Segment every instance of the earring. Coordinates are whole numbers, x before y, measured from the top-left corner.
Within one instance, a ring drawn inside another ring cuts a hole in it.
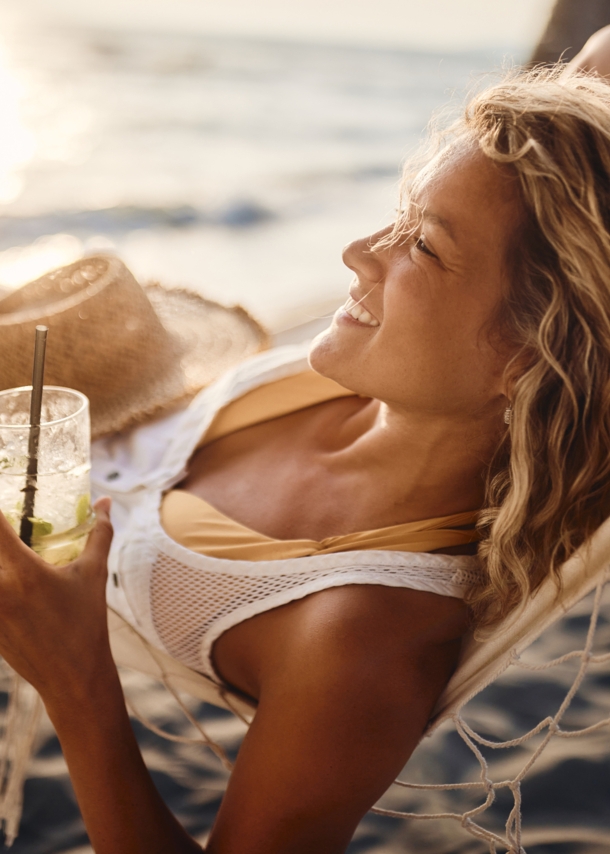
[[[504,416],[504,423],[508,425],[510,425],[512,417],[513,411],[512,407],[512,403],[509,403],[509,406],[505,409]]]

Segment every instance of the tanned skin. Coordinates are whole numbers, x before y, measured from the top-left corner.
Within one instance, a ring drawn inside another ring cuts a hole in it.
[[[329,402],[235,433],[200,450],[191,461],[183,488],[206,499],[234,519],[272,537],[316,539],[474,509],[483,502],[483,472],[497,442],[508,392],[503,377],[511,351],[489,336],[489,323],[507,286],[503,258],[521,212],[511,180],[474,150],[457,146],[450,157],[427,168],[416,201],[428,217],[409,245],[371,253],[371,237],[349,245],[343,257],[356,276],[349,293],[379,324],[367,327],[340,310],[329,330],[313,342],[311,366],[362,396]],[[336,854],[345,850],[359,820],[399,773],[421,736],[432,709],[455,666],[468,615],[461,600],[413,590],[354,585],[320,592],[238,624],[220,637],[213,650],[216,667],[228,683],[259,701],[258,710],[243,745],[205,851],[214,854]],[[0,654],[39,691],[59,737],[92,845],[97,854],[189,854],[203,850],[175,820],[155,789],[132,732],[108,638],[105,597],[108,552],[112,536],[107,498],[96,504],[98,522],[80,559],[62,569],[50,567],[23,545],[0,513]],[[597,33],[568,67],[610,75],[610,27]]]
[[[327,402],[235,433],[199,450],[181,487],[204,498],[234,519],[272,537],[317,539],[475,509],[483,502],[483,473],[501,434],[507,398],[503,372],[512,352],[488,334],[489,322],[506,290],[505,255],[521,210],[511,177],[464,143],[426,170],[416,200],[426,214],[423,227],[409,244],[371,253],[371,238],[354,242],[344,252],[345,263],[355,272],[350,292],[379,324],[364,325],[340,309],[329,330],[315,340],[310,357],[313,368],[356,392],[356,396]],[[454,668],[469,614],[461,600],[425,592],[371,585],[353,585],[319,592],[241,623],[220,636],[213,651],[216,668],[229,684],[258,700],[258,710],[240,752],[206,850],[212,854],[339,854],[344,851],[360,819],[399,774],[420,738],[435,703]],[[92,845],[97,854],[185,854],[203,849],[182,829],[158,795],[135,742],[109,647],[104,593],[111,533],[107,499],[97,504],[98,523],[81,558],[63,569],[51,568],[25,547],[4,519],[0,519],[0,654],[39,690],[59,737]]]

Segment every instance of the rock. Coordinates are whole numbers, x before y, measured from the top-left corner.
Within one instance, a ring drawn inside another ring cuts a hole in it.
[[[545,30],[532,54],[530,64],[555,63],[561,58],[568,62],[581,49],[589,37],[597,30],[610,23],[610,0],[556,0]]]

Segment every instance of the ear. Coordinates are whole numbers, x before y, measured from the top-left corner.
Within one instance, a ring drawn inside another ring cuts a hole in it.
[[[525,348],[522,348],[511,357],[507,364],[502,377],[502,393],[509,403],[514,399],[516,384],[530,368],[532,364],[531,353],[528,353]]]

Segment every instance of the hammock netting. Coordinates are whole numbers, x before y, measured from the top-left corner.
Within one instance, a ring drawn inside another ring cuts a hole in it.
[[[610,568],[601,574],[597,588],[547,631],[521,657],[513,652],[509,669],[479,695],[453,713],[417,750],[404,772],[410,779],[397,779],[373,814],[408,821],[410,846],[415,843],[438,854],[452,854],[457,851],[488,851],[492,854],[527,854],[527,846],[571,842],[601,846],[599,850],[610,850],[610,826],[592,812],[580,827],[566,826],[559,805],[549,804],[549,820],[544,827],[531,827],[521,818],[524,808],[527,815],[527,781],[543,770],[545,779],[570,769],[570,761],[580,757],[591,763],[610,763],[610,681],[607,674],[610,661]],[[9,688],[9,702],[4,717],[4,751],[0,757],[0,815],[4,816],[5,844],[11,844],[17,834],[27,764],[35,739],[42,707],[34,690],[6,668],[3,689]],[[126,678],[126,698],[131,715],[149,730],[178,745],[202,745],[211,750],[225,777],[232,765],[229,756],[185,696],[173,688],[169,676],[161,680],[187,720],[191,736],[183,735],[184,726],[169,731],[139,711]],[[550,708],[543,718],[516,734],[516,730],[546,704]],[[16,745],[7,736],[18,719],[21,736]],[[435,826],[421,835],[414,830],[414,822]],[[601,794],[607,808],[610,789]],[[510,738],[499,740],[497,735],[510,734]],[[463,842],[470,837],[475,848]],[[149,647],[150,656],[155,657],[155,648]],[[458,779],[448,782],[450,772]],[[522,710],[515,714],[515,702]],[[429,782],[437,776],[442,782]],[[560,649],[573,643],[575,648]]]
[[[451,715],[451,726],[472,757],[470,779],[452,783],[437,783],[395,781],[395,787],[419,794],[417,810],[373,808],[374,813],[415,821],[449,820],[480,841],[490,853],[526,854],[526,844],[578,842],[610,845],[610,827],[563,828],[559,804],[549,804],[549,813],[557,824],[529,832],[522,827],[523,785],[552,752],[552,765],[569,766],[569,759],[580,755],[610,763],[610,686],[607,678],[610,656],[610,570],[606,570],[594,592],[573,609],[569,616],[543,634],[525,656],[512,655],[510,667],[492,688],[504,687],[498,702],[517,692],[534,707],[541,705],[536,695],[542,693],[553,710],[531,728],[507,740],[494,739],[478,731],[470,721],[472,706],[481,706],[486,692]],[[514,729],[514,714],[500,708],[492,715],[479,714],[486,729]],[[553,648],[572,639],[575,634],[582,634],[583,645],[542,661],[545,647]],[[485,821],[487,813],[498,800],[503,801],[501,812],[508,812],[504,827],[494,829]],[[566,751],[556,747],[558,741],[587,739],[588,746]],[[474,802],[468,809],[458,810],[450,795],[465,795]],[[436,800],[439,810],[425,809],[425,801]],[[603,799],[608,804],[610,790],[606,790]],[[592,825],[596,821],[592,811],[588,817]],[[579,719],[587,719],[587,725],[578,726]]]

